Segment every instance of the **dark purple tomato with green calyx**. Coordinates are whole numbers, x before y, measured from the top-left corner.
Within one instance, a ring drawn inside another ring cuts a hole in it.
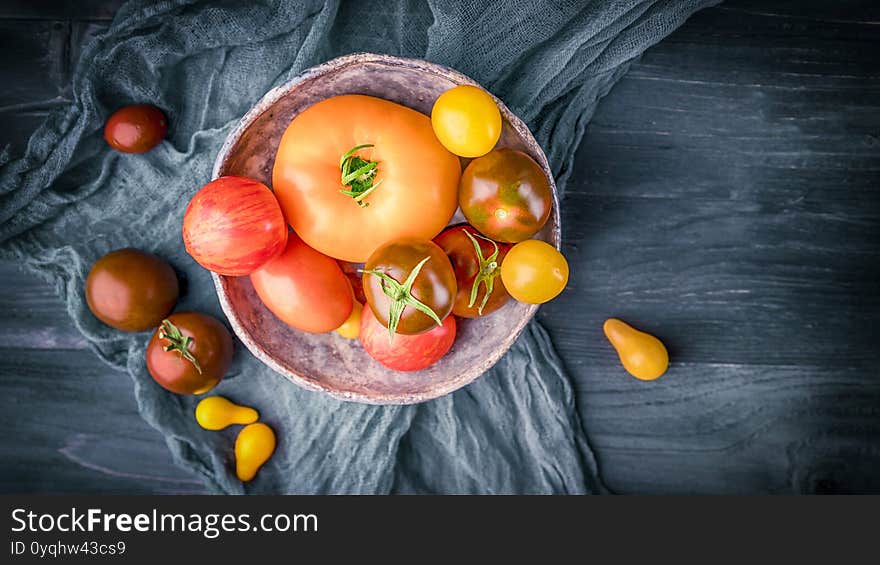
[[[420,334],[442,324],[443,319],[451,313],[457,292],[457,285],[454,271],[447,256],[441,248],[431,241],[409,238],[404,238],[389,242],[375,250],[366,262],[362,278],[363,287],[367,302],[379,322],[387,327],[392,338],[395,333],[410,335]]]

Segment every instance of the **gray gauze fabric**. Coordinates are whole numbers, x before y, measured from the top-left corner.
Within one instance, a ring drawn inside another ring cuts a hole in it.
[[[212,163],[231,126],[272,87],[287,81],[306,68],[345,53],[367,51],[422,58],[453,67],[473,77],[498,96],[529,125],[549,157],[561,190],[570,171],[574,152],[596,104],[639,54],[676,28],[697,9],[716,2],[647,0],[542,2],[532,0],[453,2],[348,2],[295,0],[287,2],[134,1],[121,8],[110,28],[86,46],[73,78],[70,103],[49,117],[31,139],[23,159],[0,158],[0,252],[54,283],[77,325],[103,360],[131,374],[141,414],[164,435],[177,462],[201,477],[212,491],[231,493],[592,493],[604,490],[574,404],[571,384],[544,330],[534,322],[497,366],[469,387],[443,398],[417,406],[381,407],[346,403],[299,389],[268,369],[239,345],[232,371],[214,391],[257,408],[279,437],[277,452],[252,483],[244,486],[233,476],[232,447],[236,431],[210,432],[198,427],[192,415],[196,398],[173,395],[154,383],[145,369],[144,350],[150,334],[122,334],[96,321],[84,303],[83,286],[90,265],[105,252],[130,245],[167,257],[184,279],[187,289],[177,309],[202,311],[223,318],[208,274],[186,255],[179,232],[187,200],[209,179]],[[122,105],[143,102],[157,104],[171,121],[168,139],[146,155],[124,155],[109,149],[101,137],[108,114]]]

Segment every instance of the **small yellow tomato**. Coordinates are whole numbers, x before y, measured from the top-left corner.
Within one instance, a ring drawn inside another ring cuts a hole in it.
[[[258,422],[246,426],[240,431],[235,443],[234,450],[236,462],[236,475],[243,482],[247,482],[253,479],[260,468],[271,456],[276,446],[276,439],[273,430],[264,423]]]
[[[445,148],[459,156],[472,158],[481,156],[492,150],[500,137],[502,126],[501,114],[493,98],[484,90],[476,86],[460,85],[444,92],[434,103],[431,114],[431,120],[435,134]]]
[[[638,330],[618,319],[612,318],[605,321],[603,329],[606,336],[618,353],[621,362],[626,370],[634,377],[641,380],[655,380],[667,371],[669,362],[668,353],[663,343],[654,336]]]
[[[356,301],[355,301],[350,315],[348,318],[336,331],[341,336],[348,339],[357,339],[359,336],[361,320],[361,316],[363,305]]]
[[[562,254],[548,243],[538,240],[526,240],[514,245],[504,258],[501,269],[501,275],[504,286],[510,295],[518,301],[530,304],[539,304],[547,302],[560,294],[567,284],[569,273],[568,263]]]
[[[203,398],[196,407],[195,412],[196,420],[202,428],[209,430],[221,430],[233,424],[250,424],[256,422],[259,417],[258,412],[253,408],[236,404],[221,396],[215,396]]]

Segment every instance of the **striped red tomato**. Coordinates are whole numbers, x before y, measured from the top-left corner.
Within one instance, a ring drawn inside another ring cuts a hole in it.
[[[218,178],[201,188],[190,202],[185,213],[183,225],[183,237],[186,250],[203,267],[217,273],[230,276],[242,276],[250,274],[283,251],[287,241],[288,228],[280,207],[272,191],[263,183],[244,177],[227,176]]]

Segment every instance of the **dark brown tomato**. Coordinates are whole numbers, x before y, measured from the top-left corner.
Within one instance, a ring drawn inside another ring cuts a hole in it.
[[[374,251],[367,261],[362,278],[363,287],[367,302],[379,322],[392,329],[394,316],[393,303],[398,303],[399,320],[394,333],[413,335],[428,331],[439,325],[432,317],[413,306],[407,295],[428,307],[441,322],[451,313],[457,290],[455,274],[448,258],[441,248],[431,241],[406,238],[387,243]],[[401,288],[421,262],[420,267],[408,291]],[[390,280],[384,280],[379,274],[387,276]]]
[[[461,224],[447,228],[433,241],[442,248],[449,258],[455,272],[458,289],[452,313],[458,317],[473,318],[484,316],[497,310],[507,302],[510,297],[506,290],[500,277],[501,263],[511,246],[505,243],[493,243],[480,236],[476,229],[466,224]],[[469,306],[475,283],[477,283],[477,290],[473,306]],[[466,234],[471,235],[481,248],[479,256],[473,242]],[[486,300],[486,293],[490,284],[492,289]],[[497,248],[497,256],[492,257]]]
[[[540,166],[530,157],[522,152],[504,147],[473,160],[466,168],[461,177],[459,195],[460,206],[469,223],[490,239],[514,243],[529,239],[543,227],[549,217],[552,204],[551,190],[546,176]]]
[[[86,301],[93,314],[104,323],[119,330],[133,332],[145,331],[156,327],[175,305],[179,294],[178,280],[171,266],[156,255],[135,249],[127,248],[111,252],[101,258],[93,265],[85,284]]]
[[[218,384],[230,367],[233,355],[233,340],[227,328],[219,321],[211,316],[194,312],[185,312],[172,314],[156,329],[147,347],[146,356],[147,368],[154,380],[165,389],[178,394],[201,394],[208,391]]]
[[[137,104],[123,107],[112,114],[105,124],[104,137],[109,145],[120,152],[129,153],[145,153],[160,143],[166,137],[168,125],[167,120],[163,112],[154,106],[145,104]]]

